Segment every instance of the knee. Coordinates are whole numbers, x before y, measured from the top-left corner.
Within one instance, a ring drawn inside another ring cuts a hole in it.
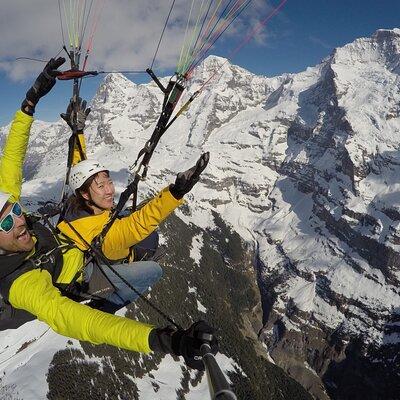
[[[154,276],[158,279],[162,277],[163,273],[163,271],[160,265],[157,263],[153,261],[148,261],[149,265],[148,266],[151,270],[152,271]]]
[[[161,277],[163,275],[163,271],[159,264],[153,261],[143,261],[137,262],[132,264],[132,268],[131,270],[133,275],[135,279],[145,279],[149,280],[153,282],[157,282]]]

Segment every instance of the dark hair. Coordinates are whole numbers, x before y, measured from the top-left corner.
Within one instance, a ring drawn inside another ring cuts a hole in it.
[[[92,215],[94,213],[92,209],[89,205],[91,203],[91,199],[87,200],[83,197],[82,193],[89,193],[89,189],[91,185],[96,178],[101,172],[105,172],[109,177],[109,171],[105,170],[106,171],[101,171],[95,174],[90,177],[76,190],[74,195],[70,196],[68,200],[67,207],[71,213],[75,214],[82,210],[87,212]]]

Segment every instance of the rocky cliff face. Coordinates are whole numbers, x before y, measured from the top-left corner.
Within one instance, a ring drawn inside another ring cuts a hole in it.
[[[230,316],[222,328],[223,352],[234,360],[244,373],[231,376],[240,389],[258,399],[268,394],[281,398],[274,385],[287,388],[286,398],[294,397],[293,387],[285,384],[276,369],[257,368],[236,348],[245,348],[253,361],[268,355],[318,399],[379,398],[396,399],[400,390],[398,381],[399,318],[399,244],[400,198],[398,178],[400,170],[399,67],[400,30],[380,30],[370,38],[363,38],[336,50],[320,64],[301,73],[271,78],[256,76],[217,57],[209,57],[194,73],[180,104],[216,71],[221,71],[163,137],[152,161],[148,182],[140,187],[143,198],[174,180],[175,173],[192,165],[202,151],[211,151],[211,161],[201,181],[188,197],[188,203],[166,227],[165,240],[168,250],[167,282],[188,269],[187,283],[173,293],[196,293],[197,300],[207,310],[206,317],[218,325],[224,315]],[[129,175],[128,167],[151,133],[163,101],[156,84],[136,85],[120,75],[109,75],[92,101],[92,111],[86,133],[90,154],[109,166],[118,188],[122,189]],[[54,126],[38,123],[33,129],[30,157],[30,179],[24,189],[33,205],[45,199],[59,197],[65,157],[59,152],[66,142],[55,131],[67,128],[60,123]],[[264,385],[260,393],[254,388],[265,376],[271,376],[271,393]],[[240,346],[230,346],[233,325],[239,334]],[[165,301],[172,289],[166,285],[159,296]],[[255,337],[261,326],[256,321],[263,322],[259,337],[264,346],[256,344]],[[251,290],[257,280],[261,297]],[[185,311],[186,318],[196,312],[192,308]],[[223,301],[215,301],[223,291]]]
[[[352,398],[357,387],[357,396],[369,398],[396,398],[399,388],[397,381],[398,365],[395,355],[398,351],[399,257],[396,239],[398,193],[397,171],[398,167],[399,121],[396,109],[398,101],[398,72],[400,31],[377,31],[372,38],[362,39],[337,50],[317,68],[295,76],[280,89],[279,99],[268,112],[280,107],[289,119],[284,160],[278,166],[279,178],[269,196],[273,205],[255,231],[267,239],[261,245],[259,265],[264,272],[263,279],[265,302],[265,325],[262,335],[274,359],[320,398],[326,398],[318,381],[322,379],[327,393],[334,398]],[[293,113],[288,111],[294,102],[297,106]],[[302,83],[311,78],[306,88]]]

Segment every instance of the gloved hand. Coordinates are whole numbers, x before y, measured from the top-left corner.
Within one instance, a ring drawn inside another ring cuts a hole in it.
[[[178,173],[175,183],[170,185],[170,192],[177,200],[182,199],[184,195],[188,193],[199,180],[200,175],[206,167],[209,161],[209,151],[201,155],[195,166],[184,172]]]
[[[26,114],[33,115],[36,105],[41,97],[45,96],[52,88],[55,84],[57,75],[61,74],[61,72],[56,70],[65,62],[65,58],[61,57],[55,59],[52,58],[46,65],[35,81],[33,85],[26,94],[26,97],[22,104],[21,108]]]
[[[74,101],[72,97],[65,113],[60,114],[61,118],[63,118],[73,131],[73,125],[75,121],[76,123],[76,128],[77,132],[83,132],[85,127],[86,119],[89,114],[91,110],[90,108],[86,108],[87,103],[84,99],[84,101],[78,96],[76,107],[76,120],[75,119],[75,112]]]
[[[158,328],[151,330],[149,338],[149,345],[152,350],[171,354],[184,357],[185,363],[191,368],[203,371],[205,367],[202,361],[200,348],[203,343],[207,343],[210,345],[212,353],[215,354],[218,352],[218,344],[217,339],[213,336],[210,338],[214,331],[212,327],[208,325],[205,321],[200,320],[191,325],[187,330],[175,330],[173,327],[169,326],[165,328]]]
[[[37,212],[43,216],[52,217],[58,215],[61,211],[60,205],[52,201],[47,201],[37,209]]]

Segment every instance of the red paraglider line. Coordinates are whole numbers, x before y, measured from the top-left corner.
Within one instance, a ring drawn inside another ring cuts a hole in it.
[[[260,30],[264,28],[267,23],[271,18],[277,14],[287,1],[288,0],[282,0],[280,4],[263,20],[258,22],[258,23],[254,29],[249,33],[243,41],[237,48],[232,51],[228,57],[228,59],[230,59],[240,51],[242,47],[246,45]]]
[[[239,4],[238,0],[228,12],[225,19],[215,32],[211,32],[212,34],[211,38],[207,38],[208,42],[206,47],[200,52],[199,50],[194,60],[189,67],[185,73],[188,74],[198,65],[205,56],[209,50],[219,38],[234,21],[250,4],[252,0],[247,0]],[[217,22],[218,23],[222,17],[222,14]],[[216,27],[214,25],[213,29]]]
[[[256,26],[245,38],[228,56],[226,60],[222,65],[220,69],[242,49],[244,45],[246,45],[267,23],[270,19],[278,13],[287,1],[288,0],[282,0],[280,4],[275,8],[273,10],[266,18],[258,22]],[[215,71],[213,75],[200,87],[199,91],[202,91],[203,89],[220,71]],[[185,77],[189,79],[193,72],[192,68]]]

